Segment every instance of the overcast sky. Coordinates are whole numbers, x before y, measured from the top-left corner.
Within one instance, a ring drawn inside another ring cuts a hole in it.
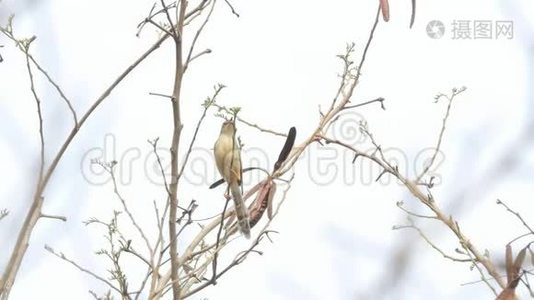
[[[384,96],[386,111],[376,104],[345,114],[330,134],[366,150],[371,148],[356,128],[362,118],[388,154],[398,159],[402,171],[412,177],[436,142],[447,103],[434,103],[434,96],[464,86],[468,89],[455,100],[444,139],[439,167],[431,170],[439,180],[433,191],[436,201],[458,220],[464,232],[481,250],[487,249],[498,266],[502,261],[505,243],[526,231],[520,223],[495,202],[498,197],[522,213],[525,220],[534,220],[532,205],[534,158],[532,139],[534,104],[534,4],[528,0],[459,1],[453,0],[418,1],[415,26],[409,30],[410,1],[391,1],[391,22],[380,22],[352,102],[357,103]],[[412,231],[393,231],[392,226],[406,224],[406,215],[394,203],[403,200],[412,211],[427,213],[401,185],[387,178],[374,182],[380,171],[367,162],[351,164],[352,155],[332,146],[313,145],[295,166],[296,178],[272,228],[280,233],[260,246],[263,256],[254,255],[193,299],[436,299],[492,299],[493,295],[484,283],[462,284],[479,280],[479,273],[466,264],[447,261]],[[336,55],[343,53],[347,43],[355,42],[355,59],[362,53],[376,10],[377,1],[336,0],[332,1],[231,1],[240,17],[236,18],[221,0],[197,47],[214,51],[194,62],[185,80],[183,95],[184,140],[190,140],[203,102],[218,82],[227,86],[218,100],[221,105],[242,107],[241,116],[264,127],[283,132],[295,125],[299,144],[319,122],[319,109],[327,107],[335,95],[342,66]],[[91,167],[90,159],[118,160],[122,190],[144,225],[153,221],[152,200],[163,200],[164,191],[150,166],[151,148],[147,141],[158,137],[163,148],[170,144],[172,128],[169,102],[148,93],[171,94],[174,64],[170,40],[126,79],[91,117],[62,161],[46,192],[45,213],[67,216],[67,223],[41,219],[34,231],[30,246],[10,298],[16,299],[91,299],[88,289],[104,294],[106,287],[43,250],[46,244],[104,275],[108,265],[93,253],[103,246],[103,231],[81,224],[90,217],[108,219],[119,203],[106,176]],[[137,24],[145,18],[153,3],[149,1],[34,1],[6,0],[0,1],[0,23],[4,25],[9,14],[15,14],[14,29],[18,37],[38,36],[32,46],[35,57],[61,85],[81,114],[118,75],[152,44],[157,36],[155,28],[147,28],[136,38]],[[12,213],[0,222],[0,267],[4,267],[31,198],[37,168],[38,142],[36,113],[25,68],[24,56],[2,35],[0,53],[4,60],[0,65],[0,164],[5,172],[0,187],[0,209],[7,208]],[[222,122],[210,110],[194,151],[195,164],[186,173],[187,183],[180,192],[181,199],[196,199],[201,206],[198,217],[209,217],[221,209],[223,189],[210,190],[206,187],[217,177],[210,153]],[[48,160],[52,157],[73,123],[68,110],[45,80],[36,85],[42,97]],[[284,140],[240,124],[239,133],[245,144],[243,162],[271,169]],[[452,255],[459,245],[452,234],[436,220],[416,220],[433,242]],[[494,34],[486,39],[455,39],[457,25],[491,24]],[[426,28],[432,20],[444,24],[444,36],[431,39]],[[498,25],[512,25],[513,35],[497,34]],[[518,294],[528,297],[527,291],[521,288]],[[143,270],[131,264],[131,271]],[[245,248],[248,241],[237,242]]]

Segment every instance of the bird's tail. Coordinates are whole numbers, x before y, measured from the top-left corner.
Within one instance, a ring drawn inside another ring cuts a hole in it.
[[[240,231],[247,239],[250,238],[250,227],[249,218],[246,206],[243,200],[238,184],[230,184],[230,191],[234,200],[234,204],[236,213],[238,226]]]

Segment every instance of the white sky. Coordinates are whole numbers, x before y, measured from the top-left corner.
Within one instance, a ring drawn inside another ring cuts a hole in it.
[[[530,1],[476,1],[442,0],[418,1],[415,27],[409,30],[410,1],[391,1],[391,23],[380,23],[353,102],[386,97],[386,112],[370,105],[342,118],[345,128],[332,131],[337,138],[350,137],[350,126],[358,125],[353,119],[364,118],[381,145],[400,156],[412,176],[416,157],[422,150],[435,144],[446,103],[433,104],[434,95],[465,85],[468,89],[456,100],[447,128],[443,150],[444,160],[436,172],[442,181],[433,194],[442,207],[457,218],[464,231],[480,249],[488,249],[497,263],[502,258],[506,242],[526,230],[494,201],[499,198],[522,213],[526,220],[534,220],[532,205],[534,156],[529,131],[534,111],[532,83],[534,76],[534,4]],[[345,162],[353,158],[333,147],[313,147],[296,166],[297,177],[273,229],[279,231],[273,242],[261,245],[264,256],[253,256],[193,299],[429,299],[489,299],[493,296],[485,284],[460,285],[480,278],[468,265],[447,261],[411,231],[391,231],[392,226],[406,223],[405,214],[394,205],[401,200],[414,211],[426,213],[399,184],[373,183],[380,171],[359,160],[355,166]],[[188,140],[201,111],[200,105],[217,82],[228,86],[217,100],[224,105],[242,107],[242,117],[281,132],[296,125],[298,144],[318,122],[318,107],[329,105],[337,87],[341,64],[335,56],[344,52],[346,43],[356,42],[356,59],[362,51],[373,19],[377,1],[236,1],[232,2],[241,17],[235,18],[221,0],[197,49],[211,48],[214,52],[193,63],[185,81],[183,109],[184,139]],[[149,92],[169,94],[172,87],[172,46],[169,41],[125,80],[89,120],[65,156],[46,192],[45,213],[68,216],[68,223],[42,219],[36,228],[11,299],[89,299],[88,288],[103,294],[105,287],[44,251],[44,243],[104,275],[108,266],[92,254],[102,246],[102,232],[80,223],[92,216],[108,220],[119,201],[113,197],[111,185],[91,185],[83,175],[89,171],[86,153],[105,147],[107,158],[134,162],[120,166],[123,193],[145,226],[153,222],[152,200],[162,199],[163,190],[147,180],[145,161],[152,151],[146,141],[160,136],[160,146],[169,146],[171,130],[170,106],[165,99],[148,96]],[[4,25],[10,13],[16,14],[14,26],[17,36],[38,36],[32,51],[73,101],[81,115],[104,88],[155,40],[155,29],[148,28],[136,39],[136,25],[146,16],[152,1],[28,1],[28,7],[15,0],[0,1],[0,22]],[[8,208],[12,213],[0,223],[0,252],[0,265],[3,269],[31,197],[38,152],[37,122],[22,55],[2,35],[0,53],[4,59],[0,66],[0,163],[5,171],[0,189],[0,208]],[[189,172],[191,183],[179,192],[184,202],[194,198],[202,205],[198,217],[208,217],[222,208],[221,190],[206,189],[215,176],[215,168],[209,164],[211,148],[219,132],[220,121],[210,112],[198,140],[198,168]],[[43,80],[37,86],[43,100],[48,159],[71,126],[71,118],[61,100]],[[451,24],[455,20],[514,21],[514,39],[452,40]],[[241,125],[238,131],[246,145],[245,162],[265,152],[269,159],[260,159],[259,164],[270,169],[284,140]],[[432,221],[419,221],[419,225],[443,249],[452,254],[458,243],[443,225]],[[441,20],[446,26],[445,36],[437,41],[429,38],[424,29],[430,20]],[[394,281],[394,261],[404,251],[410,251],[408,271]],[[207,160],[209,177],[199,182],[196,174]],[[317,160],[324,159],[332,172],[322,176]],[[356,171],[355,184],[344,173]],[[102,180],[101,176],[92,175],[91,182]],[[142,270],[132,265],[132,271]]]

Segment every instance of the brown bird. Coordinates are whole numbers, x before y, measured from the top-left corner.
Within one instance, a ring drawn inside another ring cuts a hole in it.
[[[250,226],[248,212],[241,194],[240,188],[242,177],[242,170],[239,145],[237,143],[235,137],[236,128],[234,122],[230,121],[225,121],[222,125],[221,131],[214,147],[215,160],[219,172],[228,185],[228,188],[233,198],[236,214],[238,221],[238,226],[240,231],[246,238],[250,238]]]

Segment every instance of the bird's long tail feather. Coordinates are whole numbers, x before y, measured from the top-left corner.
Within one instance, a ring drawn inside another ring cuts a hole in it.
[[[238,184],[230,184],[230,191],[234,200],[235,209],[236,213],[238,226],[240,231],[246,238],[250,238],[250,227],[249,218],[246,206],[243,200]]]

